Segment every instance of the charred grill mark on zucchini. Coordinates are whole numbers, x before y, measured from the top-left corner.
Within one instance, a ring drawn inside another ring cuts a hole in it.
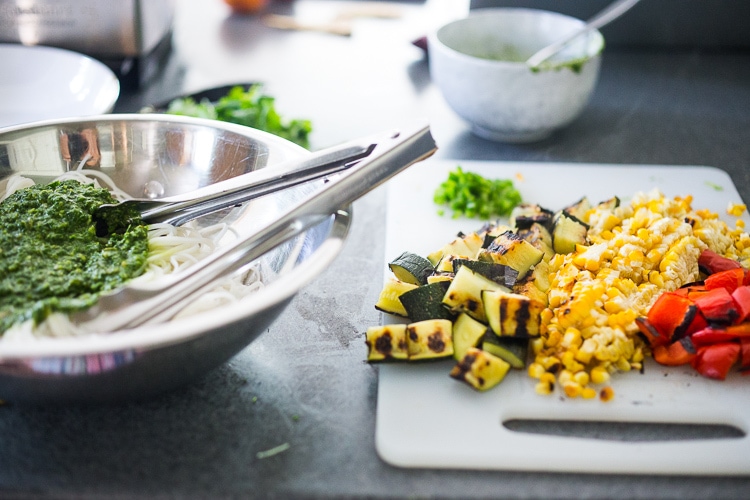
[[[518,272],[518,280],[527,274],[532,267],[543,259],[544,255],[543,251],[533,246],[517,234],[511,231],[506,231],[495,238],[491,244],[485,249],[481,250],[478,255],[478,260],[492,262],[509,266]]]
[[[454,274],[462,266],[467,266],[474,272],[483,276],[501,285],[509,288],[514,286],[518,278],[518,271],[509,266],[503,264],[458,258],[452,261]]]
[[[407,346],[410,360],[429,359],[434,359],[453,355],[452,331],[452,325],[451,321],[443,319],[435,319],[411,323],[406,326],[407,336]]]
[[[527,229],[535,223],[550,227],[554,212],[536,204],[527,203],[516,206],[513,210],[509,219],[512,226],[519,230]]]
[[[527,296],[514,293],[486,291],[481,295],[490,327],[494,333],[500,336],[530,337],[539,335],[539,327],[541,320],[541,312],[546,306],[542,303]]]
[[[400,359],[404,360],[408,358],[406,335],[406,325],[400,324],[394,324],[368,328],[366,335],[366,344],[368,348],[368,361],[380,361],[394,359]]]
[[[461,266],[458,270],[446,293],[443,303],[454,312],[466,312],[476,319],[482,322],[486,322],[486,317],[484,307],[482,301],[482,290],[490,290],[509,291],[509,289],[473,271],[468,266]]]
[[[529,327],[531,318],[531,309],[530,307],[531,301],[525,301],[518,303],[521,305],[514,311],[514,321],[517,326],[515,336],[527,336],[534,335],[529,331]],[[538,329],[536,333],[538,335]]]

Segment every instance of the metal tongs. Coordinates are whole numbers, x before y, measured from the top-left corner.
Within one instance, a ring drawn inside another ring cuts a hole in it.
[[[432,155],[437,148],[427,126],[409,132],[384,135],[354,164],[349,164],[343,171],[256,232],[220,250],[193,266],[167,280],[161,286],[125,286],[111,293],[102,295],[97,303],[89,309],[71,314],[71,320],[87,332],[109,332],[137,327],[146,324],[162,322],[170,319],[189,303],[189,299],[205,290],[217,280],[234,273],[272,249],[331,217],[337,210],[341,209],[411,165]]]

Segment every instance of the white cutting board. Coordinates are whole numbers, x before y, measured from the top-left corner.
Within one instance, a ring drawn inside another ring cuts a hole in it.
[[[381,458],[392,465],[410,467],[660,474],[750,474],[750,378],[734,374],[724,382],[705,379],[684,368],[665,369],[651,362],[643,373],[620,374],[613,376],[614,400],[607,402],[535,395],[534,382],[524,371],[512,371],[500,385],[482,394],[447,376],[453,362],[443,361],[434,364],[380,364],[375,445]],[[448,214],[440,218],[431,198],[435,189],[457,165],[492,178],[512,178],[526,202],[538,202],[549,209],[559,209],[587,195],[594,203],[618,194],[625,203],[636,192],[659,188],[667,195],[694,195],[694,208],[708,208],[734,223],[725,213],[729,202],[743,202],[727,173],[711,167],[682,167],[456,161],[431,159],[413,166],[389,182],[384,268],[387,275],[387,262],[406,250],[424,255],[450,241],[459,231],[469,232],[478,228],[482,222],[466,219],[452,220]],[[639,441],[530,433],[509,430],[503,423],[513,419],[706,424],[732,425],[745,433],[745,437],[689,440]]]

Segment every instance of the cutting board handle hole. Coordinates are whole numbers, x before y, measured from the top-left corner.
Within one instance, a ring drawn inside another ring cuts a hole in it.
[[[745,432],[735,426],[724,424],[696,424],[661,422],[657,423],[645,422],[574,421],[568,420],[528,419],[511,419],[501,422],[504,427],[514,432],[572,437],[617,441],[661,441],[719,439],[739,439],[745,437]]]

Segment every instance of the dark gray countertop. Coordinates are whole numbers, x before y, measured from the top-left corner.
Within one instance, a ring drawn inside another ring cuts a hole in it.
[[[746,496],[750,478],[673,477],[399,469],[378,459],[374,442],[378,369],[365,363],[364,329],[380,320],[373,306],[382,283],[385,185],[356,203],[350,238],[336,263],[296,297],[268,332],[224,366],[194,385],[149,401],[99,407],[32,408],[8,404],[0,407],[0,497],[331,497],[676,498],[733,498]],[[409,40],[445,12],[437,2],[403,4],[406,14],[402,21],[362,21],[351,38],[306,32],[280,32],[263,27],[257,18],[231,17],[219,0],[184,0],[178,3],[174,53],[162,75],[142,91],[124,94],[116,111],[127,112],[185,91],[236,82],[263,81],[286,113],[311,119],[315,125],[314,148],[416,121],[429,121],[443,159],[693,165],[711,165],[729,172],[745,201],[750,198],[750,52],[718,52],[606,51],[598,88],[589,107],[573,125],[548,140],[532,145],[494,144],[475,137],[449,109],[430,82],[426,61]],[[331,2],[299,1],[298,9],[331,8]],[[258,453],[286,443],[290,448],[272,457],[260,458]]]

